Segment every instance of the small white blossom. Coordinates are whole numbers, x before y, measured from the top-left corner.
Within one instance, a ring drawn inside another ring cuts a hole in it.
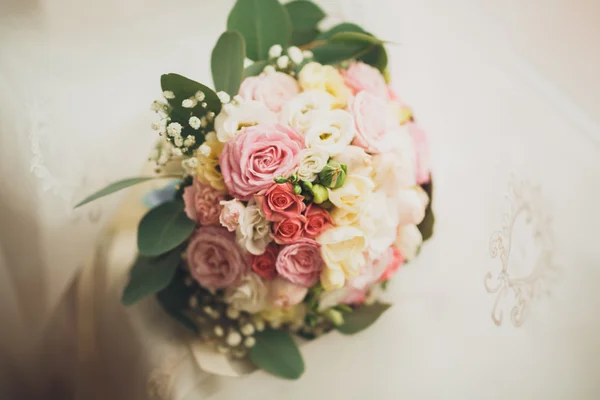
[[[277,65],[280,69],[284,69],[288,67],[289,63],[290,60],[288,56],[285,55],[280,57],[277,60]]]
[[[151,105],[151,110],[155,112],[159,112],[160,111],[164,108],[162,103],[158,101],[153,101],[153,102]]]
[[[244,342],[244,346],[248,348],[250,348],[254,347],[256,343],[256,339],[253,337],[247,337]]]
[[[217,326],[214,327],[214,334],[218,337],[222,337],[224,335],[224,331],[222,327],[217,325]]]
[[[302,53],[304,59],[312,59],[313,57],[313,53],[309,50],[304,50]]]
[[[180,136],[178,136],[174,138],[174,142],[175,146],[179,147],[183,146],[183,138]]]
[[[178,157],[183,155],[183,154],[182,150],[178,148],[175,148],[172,150],[173,154],[173,155],[178,156]]]
[[[207,157],[210,155],[211,151],[211,147],[209,146],[205,143],[204,143],[198,148],[198,152],[203,156]]]
[[[228,335],[226,339],[227,344],[233,347],[235,347],[239,345],[242,341],[242,337],[239,332],[235,331],[231,331]]]
[[[175,137],[180,135],[182,131],[182,125],[176,122],[171,122],[167,127],[167,134],[172,137]]]
[[[194,108],[197,103],[195,99],[186,99],[182,101],[182,107],[187,108]]]
[[[174,93],[171,91],[164,91],[163,93],[163,97],[166,99],[174,99],[175,97]]]
[[[297,47],[295,46],[291,46],[293,47],[288,48],[287,52],[291,60],[296,64],[300,64],[303,60],[303,54],[301,50]]]
[[[246,57],[244,60],[244,68],[246,68],[252,65],[253,64],[255,64],[253,63],[255,62],[250,59]]]
[[[201,127],[206,128],[209,122],[208,123],[208,118],[205,116],[204,115],[201,119]]]
[[[223,104],[229,103],[231,99],[231,98],[229,94],[223,91],[216,92],[218,97]]]
[[[276,69],[271,65],[267,65],[263,70],[264,73],[268,75],[276,72]]]
[[[189,122],[188,120],[190,126],[194,129],[199,129],[201,125],[201,121],[198,117],[194,116],[192,116],[191,118],[190,116]]]
[[[194,145],[195,143],[195,137],[191,135],[190,135],[185,138],[184,142],[183,142],[185,147],[190,147]]]
[[[243,325],[240,329],[243,335],[248,336],[252,335],[255,331],[254,327],[253,325],[248,323],[248,324]]]
[[[162,127],[162,123],[160,122],[153,122],[151,126],[153,130],[157,131],[161,129]]]
[[[228,318],[232,319],[236,319],[240,317],[240,311],[237,309],[233,307],[228,307],[226,311],[226,314]]]
[[[255,326],[257,331],[263,331],[265,328],[265,324],[263,320],[261,319],[255,321]]]
[[[204,92],[200,91],[197,91],[195,95],[195,99],[198,101],[203,101],[205,99],[205,95]]]
[[[206,102],[202,102],[201,105],[202,108],[206,108],[207,107],[207,103]]]
[[[275,45],[273,45],[269,50],[269,54],[268,52],[269,58],[275,58],[280,56],[283,50],[281,45],[277,44]]]

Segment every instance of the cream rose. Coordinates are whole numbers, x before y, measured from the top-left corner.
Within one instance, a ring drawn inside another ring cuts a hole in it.
[[[220,113],[215,119],[215,129],[218,140],[224,143],[235,137],[240,130],[245,127],[252,126],[264,123],[269,124],[277,122],[276,114],[271,111],[262,103],[258,101],[243,101],[237,104],[231,103],[224,105]]]
[[[407,225],[403,225],[399,226],[395,243],[395,245],[402,253],[406,260],[411,260],[417,257],[419,249],[422,245],[423,239],[422,235],[417,226],[412,224]]]
[[[418,225],[424,218],[426,209],[429,199],[426,193],[419,187],[415,187],[413,188],[400,190],[397,194],[394,199],[396,206],[399,211],[399,223],[403,225],[410,224]]]
[[[321,255],[324,261],[325,265],[321,273],[321,283],[326,290],[331,290],[343,287],[347,279],[351,279],[358,276],[361,268],[365,265],[366,261],[364,254],[367,244],[364,233],[359,228],[348,226],[342,226],[327,230],[315,239],[321,246]]]
[[[330,111],[311,111],[305,116],[310,120],[309,127],[304,134],[305,136],[305,144],[307,148],[314,148],[326,151],[329,155],[333,156],[338,154],[345,150],[347,146],[351,143],[354,137],[354,127],[352,117],[347,111],[341,110],[334,110]]]
[[[236,230],[236,239],[239,245],[253,255],[260,255],[265,252],[267,246],[272,240],[270,233],[270,223],[263,216],[258,205],[252,200],[251,200],[246,207],[243,214],[239,220],[239,224]]]
[[[300,86],[304,91],[313,90],[325,91],[334,97],[334,107],[342,108],[346,106],[351,93],[349,89],[345,84],[344,79],[338,71],[334,67],[327,65],[322,65],[316,62],[310,62],[303,67],[298,76]]]
[[[256,273],[250,272],[243,276],[239,285],[229,287],[225,290],[224,297],[225,302],[237,309],[251,313],[256,313],[261,311],[267,306],[268,289],[260,277]]]
[[[410,136],[404,131],[398,131],[401,137],[398,141],[404,142],[392,151],[378,154],[373,156],[372,160],[373,170],[373,179],[376,190],[382,190],[390,194],[404,188],[408,188],[416,185],[415,172],[415,155]]]
[[[364,232],[367,239],[368,251],[370,259],[377,259],[393,244],[397,236],[397,230],[399,217],[397,208],[394,205],[392,199],[388,198],[383,192],[375,192],[371,197],[370,201],[360,219],[360,229]]]
[[[350,145],[341,153],[332,158],[333,160],[342,164],[346,164],[347,168],[349,174],[370,177],[372,172],[372,156],[366,153],[363,148],[354,145]]]
[[[312,182],[316,179],[317,175],[327,164],[329,158],[329,154],[326,151],[316,148],[302,150],[300,154],[300,161],[299,166],[296,172],[297,175],[300,180]]]
[[[348,175],[343,186],[337,189],[329,189],[329,200],[337,207],[348,211],[357,212],[363,210],[371,195],[374,189],[374,184],[372,180],[366,177],[358,175]]]
[[[322,111],[327,111],[331,110],[335,99],[329,94],[323,91],[311,90],[302,93],[290,100],[283,106],[279,116],[279,119],[282,124],[291,126],[301,133],[305,132],[309,126],[310,120],[306,115],[308,112],[317,110]]]

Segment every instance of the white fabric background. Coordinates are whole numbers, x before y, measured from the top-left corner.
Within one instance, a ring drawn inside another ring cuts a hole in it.
[[[85,299],[94,309],[92,327],[84,332],[97,350],[78,367],[81,398],[147,398],[148,380],[162,384],[168,398],[194,398],[193,393],[213,394],[214,399],[247,398],[402,398],[598,398],[600,387],[595,378],[599,366],[598,251],[595,232],[600,220],[596,199],[600,193],[600,98],[598,28],[600,5],[593,0],[472,1],[400,0],[350,1],[322,3],[337,16],[360,22],[383,38],[400,43],[389,48],[394,86],[431,137],[435,167],[437,232],[419,260],[399,273],[389,293],[395,305],[374,328],[351,339],[332,335],[304,347],[307,374],[297,383],[282,382],[259,372],[243,379],[211,378],[197,370],[190,352],[152,302],[125,311],[117,304],[127,265],[126,259],[91,273],[95,289]],[[3,321],[0,349],[5,370],[30,382],[50,380],[62,370],[55,361],[64,359],[73,337],[49,332],[65,330],[73,313],[66,302],[58,309],[59,300],[91,250],[97,234],[118,202],[118,196],[73,214],[69,207],[84,194],[116,178],[136,174],[154,137],[149,128],[148,104],[159,94],[158,77],[163,72],[178,72],[205,82],[210,82],[208,56],[233,1],[142,1],[3,0],[0,19],[0,202],[0,316]],[[512,182],[524,180],[542,191],[531,207],[553,220],[540,229],[554,238],[554,246],[539,246],[522,218],[517,219],[508,273],[511,279],[530,277],[539,252],[548,251],[561,269],[548,288],[551,294],[532,301],[527,318],[519,328],[509,318],[514,299],[509,294],[498,302],[505,318],[499,327],[490,318],[496,297],[485,290],[484,274],[500,272],[501,262],[489,255],[489,242],[512,202],[505,196]]]

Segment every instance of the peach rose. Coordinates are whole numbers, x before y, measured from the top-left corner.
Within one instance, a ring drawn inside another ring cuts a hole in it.
[[[301,238],[304,232],[304,227],[306,220],[305,216],[298,215],[293,217],[280,220],[273,223],[273,230],[272,237],[277,244],[287,244],[295,242],[300,238]]]
[[[284,247],[280,252],[277,258],[276,266],[278,274],[293,283],[308,288],[315,284],[319,279],[321,271],[323,267],[323,261],[320,254],[320,245],[316,241],[306,238],[301,238],[293,243]]]
[[[393,146],[393,139],[396,134],[399,127],[390,108],[388,107],[387,102],[366,91],[361,91],[354,97],[350,99],[348,108],[355,119],[356,133],[353,144],[362,147],[368,152],[374,154],[379,153]]]
[[[383,100],[389,100],[388,89],[384,77],[376,68],[362,62],[355,62],[357,61],[351,63],[348,69],[340,71],[345,80],[345,84],[349,87],[354,95],[362,91],[366,91]]]
[[[306,218],[306,222],[304,228],[306,236],[310,238],[314,238],[326,229],[333,225],[331,218],[328,211],[311,203],[306,209],[304,214]]]
[[[184,210],[190,219],[201,225],[210,225],[218,223],[222,207],[220,203],[224,198],[224,193],[216,190],[210,186],[202,183],[195,178],[191,185],[184,188],[183,198],[185,206]]]
[[[299,215],[305,210],[306,206],[303,202],[304,197],[299,195],[295,194],[293,186],[291,183],[288,182],[281,184],[274,183],[264,194],[255,196],[256,201],[261,207],[263,214],[268,221],[277,221],[287,217],[293,217]]]
[[[219,158],[220,165],[225,183],[231,195],[243,201],[247,201],[255,194],[270,187],[273,183],[274,178],[291,173],[297,167],[301,151],[304,147],[304,138],[291,128],[276,124],[260,124],[255,126],[245,128],[236,136],[227,142]]]
[[[259,101],[264,104],[267,108],[276,113],[279,113],[283,105],[298,94],[300,90],[297,81],[287,74],[280,72],[274,72],[270,73],[263,73],[257,76],[245,78],[242,83],[238,94],[245,100],[252,100]]]

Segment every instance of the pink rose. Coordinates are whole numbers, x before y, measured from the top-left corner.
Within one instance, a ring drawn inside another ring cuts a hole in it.
[[[273,183],[274,178],[291,173],[297,167],[300,152],[304,147],[304,138],[291,128],[276,124],[260,124],[255,126],[245,128],[235,137],[226,143],[219,159],[222,175],[230,194],[240,200],[247,201],[255,194],[270,187]]]
[[[239,224],[239,220],[245,209],[245,206],[237,199],[226,201],[221,201],[220,203],[222,206],[222,210],[219,217],[219,222],[231,232],[234,232]]]
[[[306,238],[300,238],[295,242],[283,248],[279,253],[276,264],[277,272],[284,278],[295,284],[306,287],[310,287],[318,282],[323,264],[320,252],[320,244],[313,240]]]
[[[304,232],[304,225],[306,221],[305,217],[301,215],[298,215],[290,218],[285,218],[279,221],[275,221],[273,224],[273,231],[272,236],[277,244],[287,244],[295,242],[300,238],[301,238]]]
[[[366,290],[360,290],[353,288],[348,288],[347,294],[346,295],[343,300],[344,305],[345,304],[352,305],[361,305],[366,301],[367,297],[367,295]]]
[[[350,99],[348,107],[354,118],[356,127],[356,135],[353,144],[364,148],[367,152],[374,153],[379,153],[391,147],[394,135],[396,135],[399,127],[387,102],[366,91],[361,91],[354,97]]]
[[[263,73],[258,76],[250,77],[246,78],[242,83],[238,94],[246,101],[255,100],[261,102],[269,109],[275,113],[279,112],[284,104],[299,93],[299,87],[297,81],[287,74],[280,72],[268,73],[270,74]]]
[[[348,285],[350,288],[361,291],[367,291],[374,283],[379,281],[383,275],[394,261],[395,254],[393,247],[390,247],[384,251],[378,259],[370,259],[367,263],[361,270],[359,276],[351,280]]]
[[[220,203],[224,198],[224,194],[214,189],[209,185],[203,184],[194,178],[192,185],[185,187],[183,195],[183,199],[185,204],[185,212],[190,219],[201,225],[209,225],[218,223],[222,207]]]
[[[280,220],[286,217],[293,217],[299,215],[305,210],[306,206],[303,202],[304,197],[299,195],[295,194],[293,186],[291,183],[287,182],[286,183],[280,184],[275,183],[263,194],[255,196],[257,202],[261,207],[261,209],[266,219],[270,221],[275,221]]]
[[[278,308],[288,308],[297,304],[303,301],[308,291],[307,287],[300,286],[281,278],[277,278],[269,282],[268,281],[269,291],[269,298],[272,305]]]
[[[366,91],[383,100],[389,100],[388,88],[383,75],[375,68],[362,62],[352,62],[347,70],[341,70],[345,83],[351,90],[354,95],[362,91]]]
[[[385,271],[379,279],[380,282],[386,281],[392,278],[393,275],[398,271],[399,267],[403,265],[405,260],[403,255],[399,249],[395,247],[392,247],[392,256],[389,261]]]
[[[186,258],[192,277],[202,286],[209,289],[216,289],[225,288],[238,282],[243,275],[250,269],[245,256],[235,242],[235,235],[223,227],[211,226],[199,227],[190,240],[186,253]]]
[[[412,138],[412,139],[416,154],[416,180],[419,185],[427,183],[430,181],[430,157],[429,146],[426,133],[419,126],[411,122],[407,124],[409,134]]]
[[[313,238],[317,236],[322,232],[333,225],[329,212],[323,208],[317,206],[312,203],[310,203],[305,212],[306,222],[304,228],[306,236],[310,238]]]
[[[260,255],[256,256],[252,256],[252,262],[251,266],[255,273],[265,280],[271,280],[277,277],[276,265],[276,261],[278,256],[279,250],[278,245],[270,244],[264,253]]]

